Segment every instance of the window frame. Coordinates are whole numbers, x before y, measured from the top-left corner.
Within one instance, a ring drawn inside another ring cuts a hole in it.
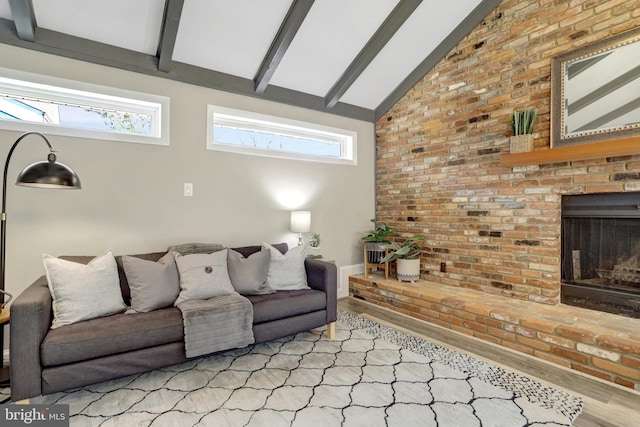
[[[211,105],[207,105],[207,114],[206,146],[207,150],[219,151],[268,157],[317,162],[350,165],[357,165],[357,132],[313,123],[253,112]],[[220,143],[214,141],[214,127],[216,123],[215,114],[232,117],[232,121],[236,118],[239,123],[244,122],[259,121],[261,124],[248,124],[247,129],[253,128],[255,130],[269,128],[270,132],[278,134],[278,130],[288,130],[279,135],[294,136],[310,135],[318,138],[324,136],[328,142],[341,143],[341,153],[340,157],[324,155],[307,154],[275,149],[268,149]]]
[[[0,130],[29,131],[36,130],[41,133],[82,138],[168,146],[170,142],[169,137],[169,113],[170,101],[168,97],[70,80],[0,68],[0,92],[18,97],[37,98],[62,104],[83,105],[100,109],[119,110],[127,112],[147,114],[152,116],[152,135],[141,135],[117,131],[89,129],[62,125],[0,118]]]

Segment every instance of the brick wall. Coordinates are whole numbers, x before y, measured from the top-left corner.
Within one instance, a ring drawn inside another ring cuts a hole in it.
[[[548,149],[550,144],[550,57],[640,26],[640,5],[638,1],[610,0],[518,0],[506,0],[377,122],[377,219],[399,229],[402,235],[421,234],[426,237],[429,252],[422,262],[423,277],[439,282],[546,304],[558,304],[560,291],[560,195],[571,194],[629,191],[640,191],[640,155],[515,168],[500,167],[499,157],[509,151],[509,116],[514,109],[539,108],[540,114],[534,130],[537,135],[534,149]],[[447,262],[447,272],[440,273],[440,264]]]
[[[417,233],[426,237],[428,253],[422,260],[422,277],[428,281],[452,286],[438,290],[430,285],[418,292],[405,285],[385,284],[352,278],[349,285],[352,295],[410,315],[632,388],[640,388],[640,320],[620,318],[581,309],[575,310],[560,304],[560,196],[570,194],[640,191],[640,155],[515,168],[500,167],[500,156],[509,152],[509,116],[515,109],[536,108],[541,112],[535,128],[535,150],[550,149],[550,57],[640,26],[640,2],[636,0],[506,0],[377,122],[377,197],[376,219],[398,228],[401,237]],[[508,298],[494,314],[496,294]],[[440,262],[447,262],[446,272],[440,273]]]

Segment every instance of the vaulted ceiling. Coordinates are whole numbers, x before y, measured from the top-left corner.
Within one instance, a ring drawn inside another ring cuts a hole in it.
[[[7,44],[259,98],[369,121],[378,119],[502,1],[500,0],[127,0],[0,0],[0,43]]]

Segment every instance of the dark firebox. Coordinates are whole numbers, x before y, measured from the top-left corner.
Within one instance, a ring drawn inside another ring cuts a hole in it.
[[[640,193],[595,194],[571,196],[563,196],[562,205],[561,297],[563,303],[640,319]]]

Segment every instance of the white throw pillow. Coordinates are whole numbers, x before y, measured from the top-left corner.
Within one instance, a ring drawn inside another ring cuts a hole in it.
[[[289,250],[284,255],[277,249],[267,243],[263,243],[262,247],[270,251],[271,257],[266,284],[271,288],[275,290],[291,290],[308,289],[305,265],[304,266],[306,250],[305,245],[301,245]]]
[[[181,255],[177,252],[173,252],[178,269],[180,280],[180,293],[174,304],[175,307],[182,302],[189,300],[200,299],[207,299],[219,296],[228,295],[234,293],[235,291],[230,280],[227,268],[227,249],[209,254],[201,254]]]
[[[110,249],[105,253],[95,258],[86,265],[61,259],[45,254],[43,258],[48,284],[52,297],[52,302],[54,317],[52,324],[52,329],[82,321],[122,312],[126,309],[121,292],[116,261]]]

